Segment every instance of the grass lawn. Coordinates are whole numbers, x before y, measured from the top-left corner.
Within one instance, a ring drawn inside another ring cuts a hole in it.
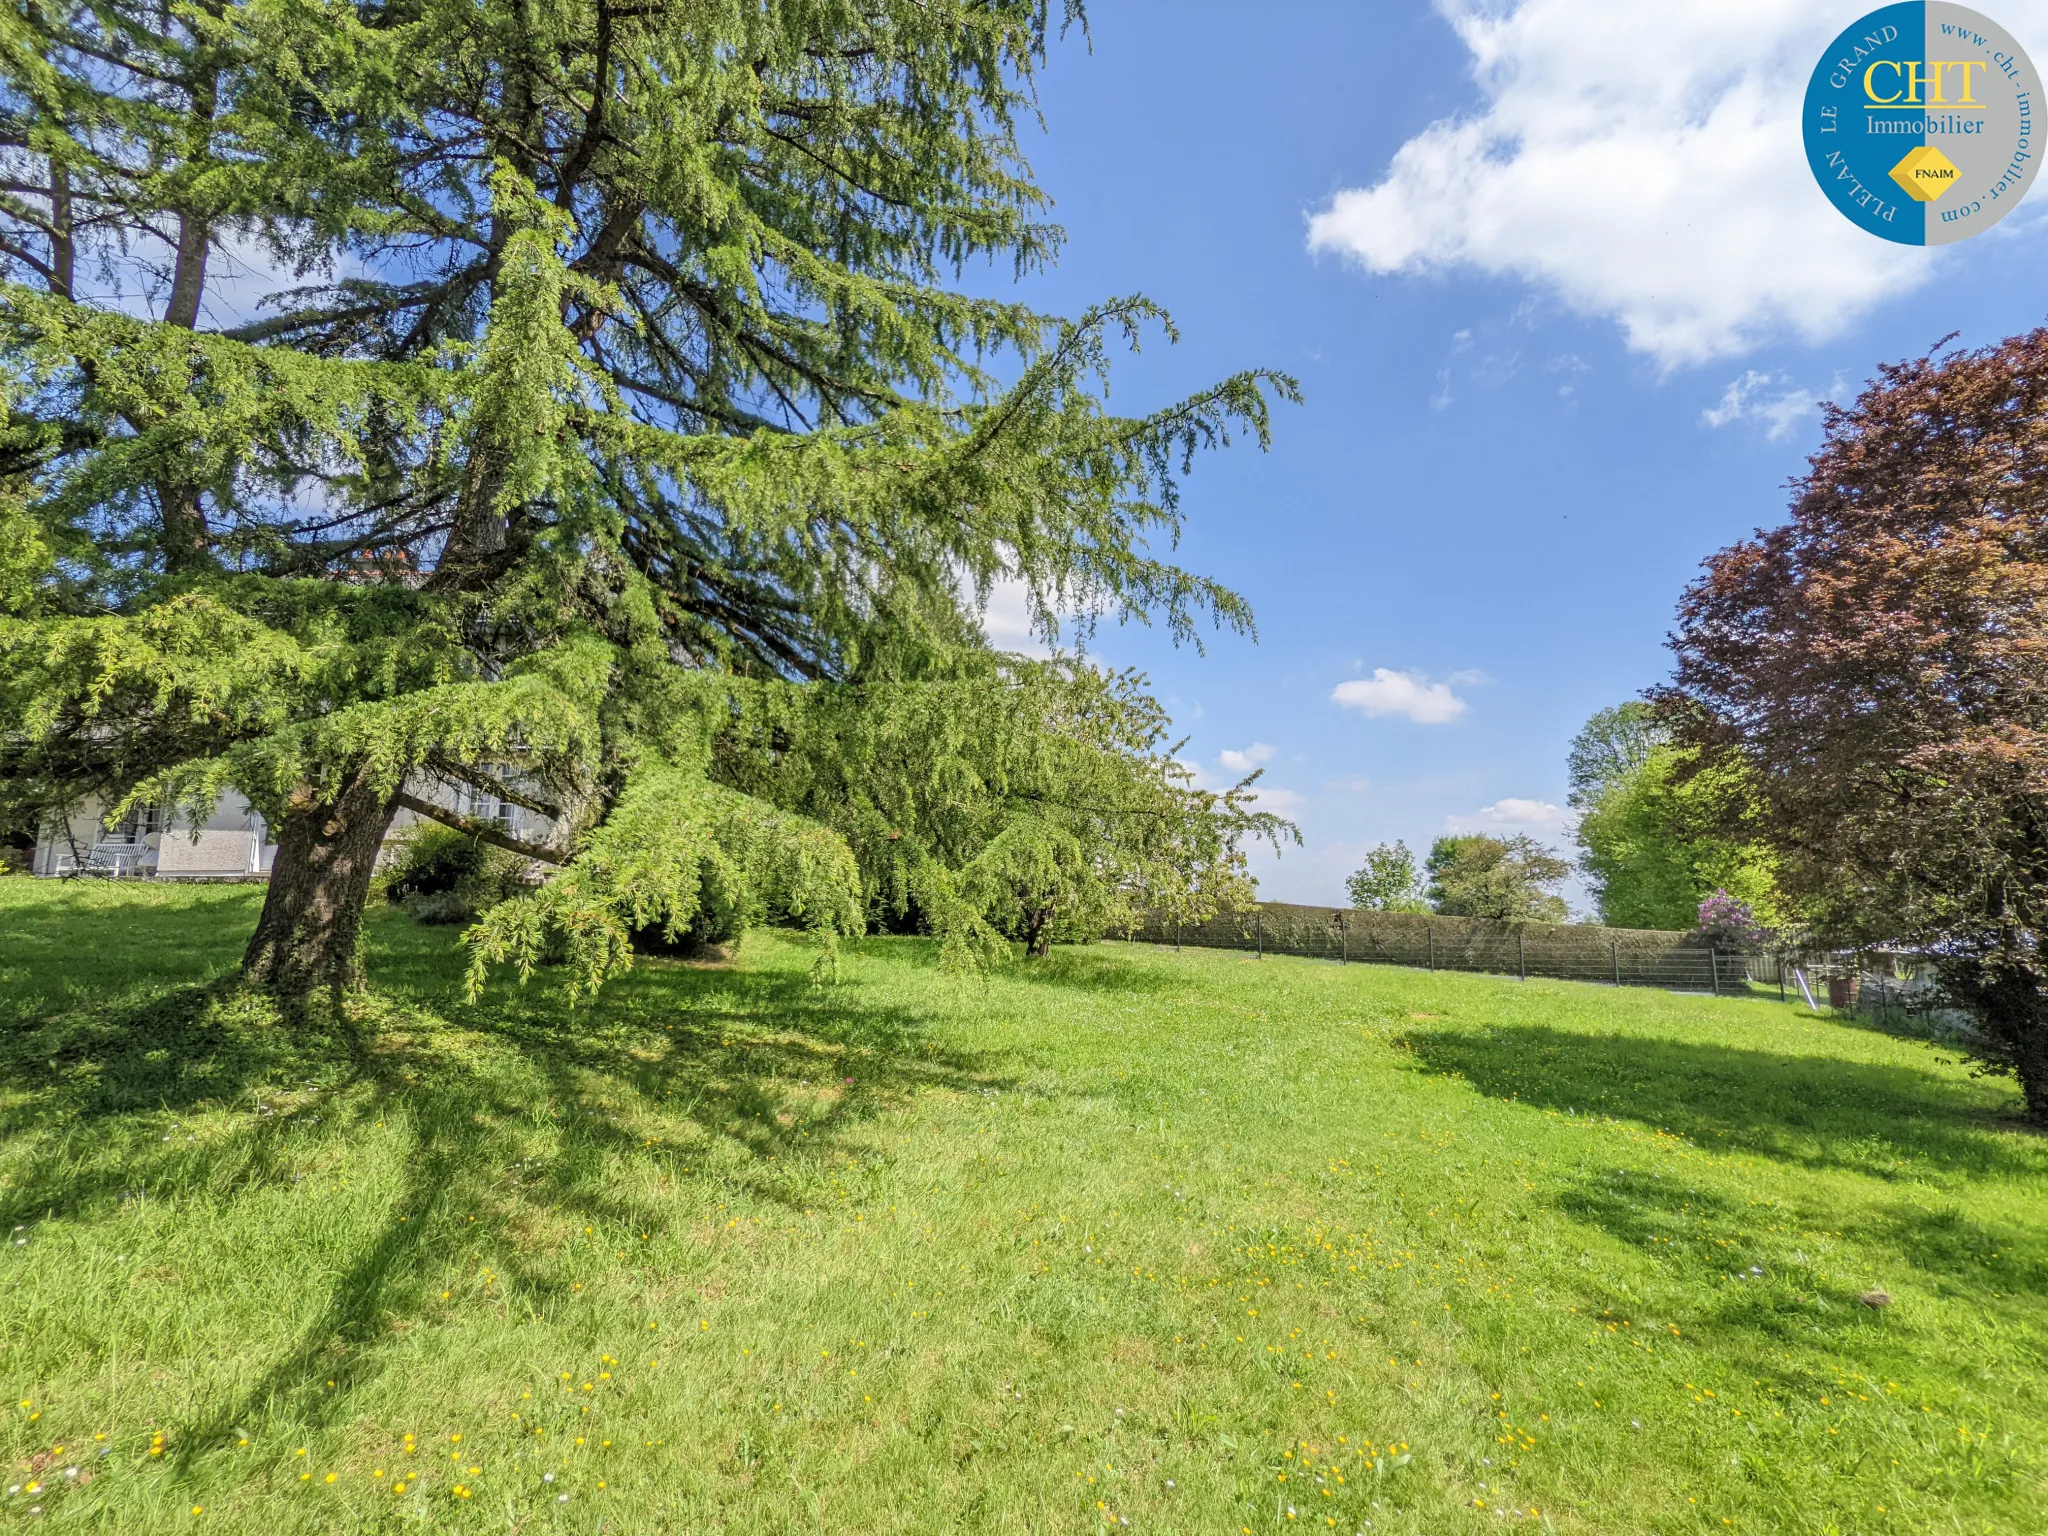
[[[726,969],[650,962],[574,1013],[545,979],[463,1003],[454,934],[379,911],[369,935],[375,991],[345,1031],[289,1031],[225,987],[260,892],[113,888],[0,879],[0,1388],[1,1521],[108,1532],[1091,1532],[1584,1532],[1996,1533],[2048,1531],[2048,1141],[2015,1127],[2016,1095],[1940,1052],[1778,1004],[1112,944],[961,983],[914,940],[858,945],[837,987],[810,986],[808,950],[757,934]]]

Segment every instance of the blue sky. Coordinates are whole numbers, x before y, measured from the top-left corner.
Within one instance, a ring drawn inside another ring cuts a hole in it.
[[[1298,375],[1306,403],[1281,409],[1271,453],[1240,446],[1201,462],[1187,488],[1183,562],[1245,593],[1259,618],[1258,642],[1218,635],[1201,656],[1143,629],[1103,629],[1094,654],[1147,669],[1190,740],[1184,755],[1218,780],[1254,760],[1305,844],[1259,869],[1268,898],[1333,902],[1367,846],[1400,836],[1419,852],[1444,829],[1527,830],[1564,843],[1565,749],[1586,716],[1659,680],[1675,599],[1706,556],[1784,513],[1787,483],[1819,439],[1815,400],[1851,394],[1879,362],[1917,353],[1951,331],[1975,345],[2048,321],[2043,193],[1986,237],[1940,251],[1893,247],[1857,231],[1828,209],[1806,171],[1795,115],[1813,61],[1864,7],[1789,0],[1543,0],[1272,4],[1097,0],[1090,46],[1070,36],[1041,79],[1046,134],[1029,138],[1032,160],[1071,239],[1059,267],[1024,288],[1040,306],[1071,313],[1102,297],[1142,290],[1173,312],[1184,341],[1150,348],[1115,375],[1117,408],[1145,410],[1245,365]],[[2039,62],[2048,56],[2048,0],[1994,7]]]

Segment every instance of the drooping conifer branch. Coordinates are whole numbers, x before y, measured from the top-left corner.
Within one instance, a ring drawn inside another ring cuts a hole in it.
[[[554,818],[558,879],[478,930],[476,955],[528,967],[561,950],[586,988],[619,969],[632,944],[773,918],[837,935],[874,921],[937,932],[959,958],[1096,931],[1143,902],[1198,908],[1243,896],[1242,839],[1283,832],[1243,797],[1196,792],[1163,747],[1163,721],[1135,679],[990,654],[975,618],[995,581],[1021,580],[1038,621],[1159,618],[1182,640],[1208,622],[1250,629],[1241,599],[1170,560],[1182,523],[1177,487],[1197,450],[1268,433],[1268,402],[1293,382],[1253,371],[1133,418],[1102,404],[1111,351],[1165,318],[1136,298],[1067,322],[957,287],[967,261],[1042,265],[1060,244],[1015,138],[1052,30],[1080,14],[1045,0],[820,0],[792,8],[426,0],[394,9],[323,0],[230,0],[186,11],[133,0],[54,0],[1,18],[0,343],[12,364],[0,459],[0,817],[28,825],[56,805],[170,803],[194,813],[231,787],[258,806],[279,835],[279,874],[248,959],[252,974],[287,989],[347,980],[376,847],[400,806],[447,821],[425,785],[467,782]],[[81,302],[80,263],[119,284],[122,303]]]

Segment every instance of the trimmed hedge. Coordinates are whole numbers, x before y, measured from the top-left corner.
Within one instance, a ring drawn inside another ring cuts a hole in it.
[[[1179,925],[1154,913],[1128,936],[1136,942],[1263,951],[1330,959],[1683,989],[1716,990],[1740,986],[1746,969],[1741,956],[1716,955],[1685,933],[1529,922],[1511,923],[1427,914],[1373,912],[1275,903],[1263,903],[1198,924]]]

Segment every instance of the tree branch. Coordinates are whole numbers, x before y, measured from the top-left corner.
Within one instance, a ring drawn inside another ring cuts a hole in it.
[[[566,856],[558,851],[513,837],[483,821],[463,815],[401,790],[395,804],[420,816],[459,831],[483,843],[557,867],[568,863]]]
[[[564,816],[561,807],[508,785],[494,775],[436,754],[431,759],[429,765],[433,771],[478,789],[483,789],[506,801],[558,821]]]

